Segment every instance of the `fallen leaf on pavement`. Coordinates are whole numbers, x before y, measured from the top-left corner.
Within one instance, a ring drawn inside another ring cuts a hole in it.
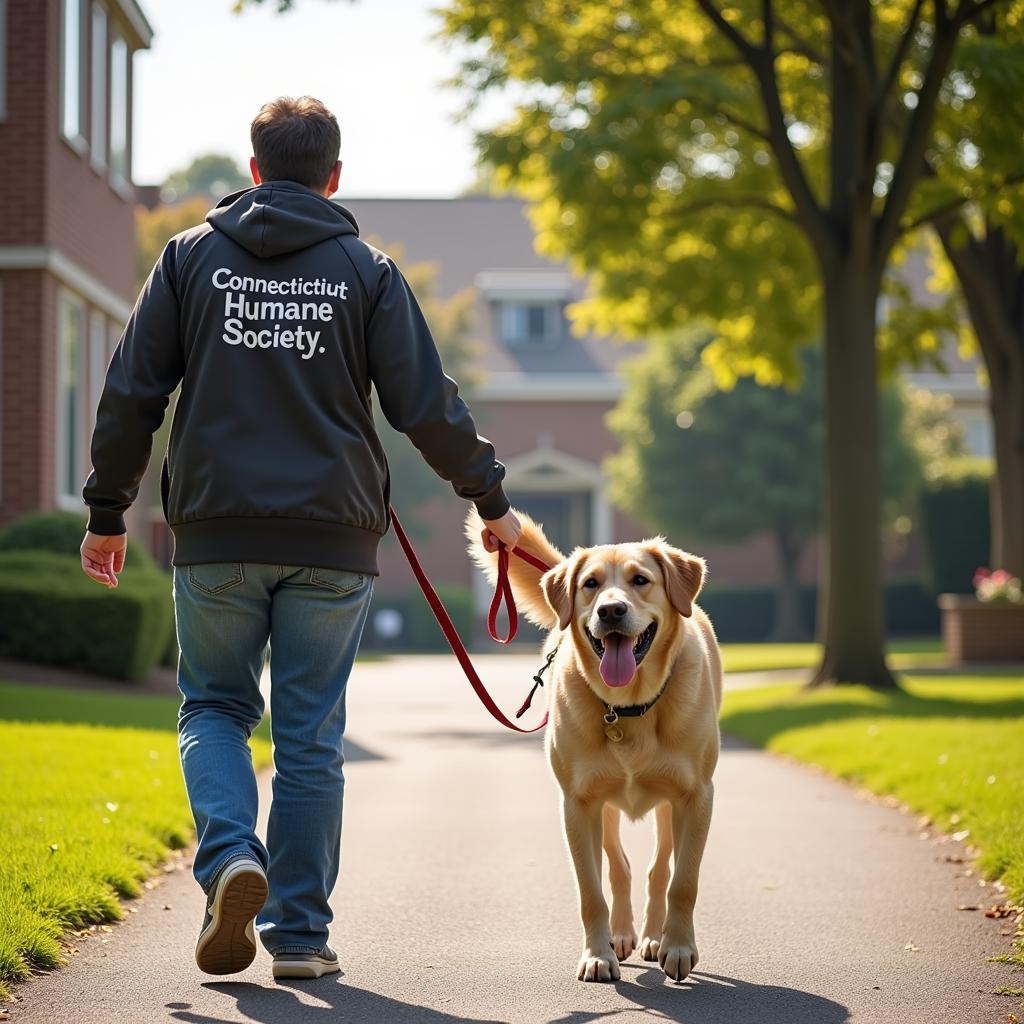
[[[957,908],[958,911],[976,911],[980,909],[978,905],[959,905]]]
[[[916,946],[913,942],[909,942],[904,946],[904,950],[914,952],[920,951],[920,947]]]
[[[994,905],[985,911],[985,917],[990,918],[999,919],[1013,916],[1016,911],[1014,907],[1009,904],[1000,904]]]

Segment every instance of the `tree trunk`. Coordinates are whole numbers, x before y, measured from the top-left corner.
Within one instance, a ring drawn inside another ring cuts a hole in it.
[[[990,385],[996,459],[996,472],[993,484],[991,520],[992,524],[992,567],[1004,569],[1020,578],[1024,578],[1024,337],[1021,336],[1015,358],[1009,360],[1008,373],[1001,379],[992,378]]]
[[[803,624],[800,605],[799,564],[803,544],[793,531],[782,524],[775,531],[779,568],[774,624],[771,639],[776,642],[795,642],[807,639],[807,631]]]
[[[860,683],[883,688],[897,685],[886,664],[881,571],[879,414],[875,329],[875,314],[880,276],[866,261],[836,260],[824,268],[825,314],[825,506],[824,555],[820,571],[818,633],[824,647],[821,665],[808,684],[814,686],[835,683]]]
[[[947,255],[956,272],[989,379],[991,413],[994,436],[996,466],[991,505],[992,541],[990,564],[1024,578],[1024,269],[1021,252],[1001,229],[985,222],[981,238],[974,234],[967,222],[951,214],[937,220],[935,226]]]

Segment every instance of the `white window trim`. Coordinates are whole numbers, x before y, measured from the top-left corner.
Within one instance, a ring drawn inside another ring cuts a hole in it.
[[[57,428],[55,448],[55,499],[58,507],[69,511],[80,511],[84,509],[84,502],[80,492],[73,494],[63,491],[68,468],[69,453],[65,445],[67,433],[66,410],[64,402],[64,369],[65,365],[63,347],[68,306],[76,306],[81,314],[81,322],[84,328],[79,337],[77,364],[79,388],[79,430],[84,429],[84,421],[81,415],[85,354],[89,333],[89,322],[87,305],[82,298],[70,290],[61,288],[58,293],[56,372],[54,378],[56,401],[56,422]],[[80,459],[80,469],[84,468],[84,459]]]
[[[108,93],[109,38],[109,18],[104,7],[95,1],[91,4],[90,25],[90,66],[89,70],[90,90],[90,134],[92,142],[90,150],[90,164],[97,173],[104,173],[107,167],[109,102]],[[102,40],[97,31],[98,22],[102,27]],[[102,124],[102,132],[96,130]]]
[[[87,391],[88,411],[88,423],[90,430],[95,427],[97,409],[109,361],[107,353],[110,332],[106,318],[100,310],[90,309],[87,346],[88,387]]]
[[[126,38],[116,30],[109,34],[109,97],[107,127],[108,162],[109,172],[108,182],[113,190],[123,198],[130,201],[134,199],[134,191],[132,187],[132,127],[131,123],[132,109],[132,50]],[[114,48],[116,43],[120,43],[125,47],[124,106],[123,114],[125,138],[124,149],[124,175],[115,165],[114,154],[115,72]]]
[[[84,5],[83,0],[61,0],[59,15],[60,21],[59,129],[61,138],[77,155],[84,155],[88,150],[88,142],[82,131],[85,109],[84,97],[85,87],[85,66],[86,62]],[[79,12],[78,54],[78,73],[79,81],[78,100],[79,104],[78,129],[74,134],[68,134],[65,130],[66,79],[67,69],[66,52],[67,40],[65,31],[66,19],[65,12],[68,4],[77,4]]]

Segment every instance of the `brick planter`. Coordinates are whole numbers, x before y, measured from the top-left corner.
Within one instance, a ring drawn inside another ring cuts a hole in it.
[[[941,594],[937,600],[942,613],[942,631],[948,664],[959,665],[970,662],[1003,662],[1024,661],[1024,604],[994,603],[983,603],[973,597],[954,594]]]

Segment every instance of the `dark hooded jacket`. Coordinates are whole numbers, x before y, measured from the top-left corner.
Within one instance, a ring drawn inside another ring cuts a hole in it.
[[[171,239],[143,288],[107,371],[91,447],[93,470],[83,489],[93,533],[125,533],[124,513],[135,498],[170,396],[181,383],[162,474],[163,509],[175,537],[174,564],[238,561],[320,566],[377,574],[377,545],[390,526],[388,464],[372,418],[371,385],[375,386],[383,414],[395,429],[407,434],[434,470],[488,519],[498,518],[510,507],[501,487],[504,471],[487,439],[481,438],[454,381],[444,374],[437,350],[412,291],[391,258],[360,240],[352,214],[300,184],[278,180],[225,197],[200,225]]]

